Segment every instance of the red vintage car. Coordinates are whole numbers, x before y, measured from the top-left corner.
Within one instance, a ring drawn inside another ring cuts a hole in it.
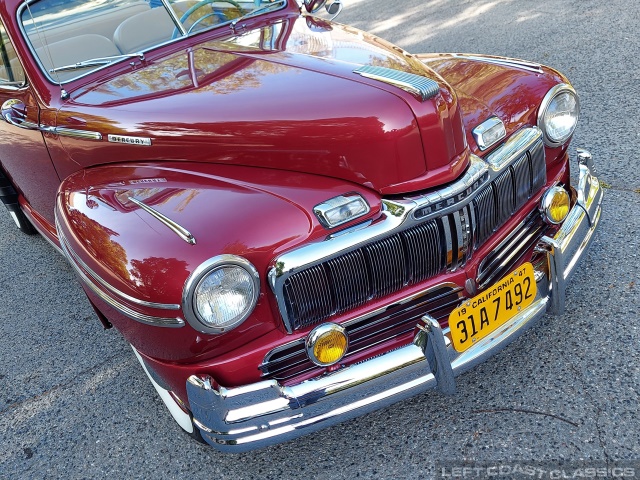
[[[470,54],[411,54],[372,35],[326,19],[341,11],[341,1],[245,0],[6,0],[0,4],[0,101],[2,108],[0,159],[0,197],[21,231],[42,234],[70,261],[103,327],[118,328],[181,429],[223,451],[243,451],[288,440],[435,388],[453,394],[456,376],[496,353],[547,314],[563,312],[566,285],[598,226],[603,195],[588,151],[578,150],[574,182],[570,175],[568,147],[578,119],[580,100],[568,80],[552,68],[521,60]]]

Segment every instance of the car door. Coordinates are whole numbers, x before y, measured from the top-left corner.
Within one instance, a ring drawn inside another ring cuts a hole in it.
[[[32,208],[49,222],[54,223],[53,213],[56,194],[60,181],[53,165],[44,141],[43,135],[39,128],[39,107],[28,81],[3,24],[0,21],[0,105],[2,105],[2,118],[0,122],[0,164],[4,172],[11,180],[17,191],[22,194]]]

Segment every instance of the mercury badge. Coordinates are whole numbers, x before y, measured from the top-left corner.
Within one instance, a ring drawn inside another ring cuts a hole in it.
[[[108,134],[108,142],[127,144],[132,145],[151,146],[152,143],[151,138],[143,137],[125,136]]]

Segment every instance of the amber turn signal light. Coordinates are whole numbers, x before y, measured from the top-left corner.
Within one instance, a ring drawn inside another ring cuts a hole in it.
[[[311,361],[317,365],[322,366],[330,366],[340,361],[346,353],[348,346],[348,338],[344,328],[337,324],[327,323],[317,327],[308,334],[306,343],[307,353]]]
[[[547,191],[542,198],[540,209],[544,216],[546,221],[552,224],[561,224],[566,218],[570,209],[570,200],[569,195],[565,189],[559,186],[555,186]]]

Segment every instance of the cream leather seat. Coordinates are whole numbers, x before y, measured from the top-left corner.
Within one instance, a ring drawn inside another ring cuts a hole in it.
[[[139,13],[122,22],[116,29],[114,33],[114,44],[124,53],[129,53],[141,51],[147,48],[167,41],[171,39],[175,28],[175,25],[164,8],[154,8],[147,11]]]

